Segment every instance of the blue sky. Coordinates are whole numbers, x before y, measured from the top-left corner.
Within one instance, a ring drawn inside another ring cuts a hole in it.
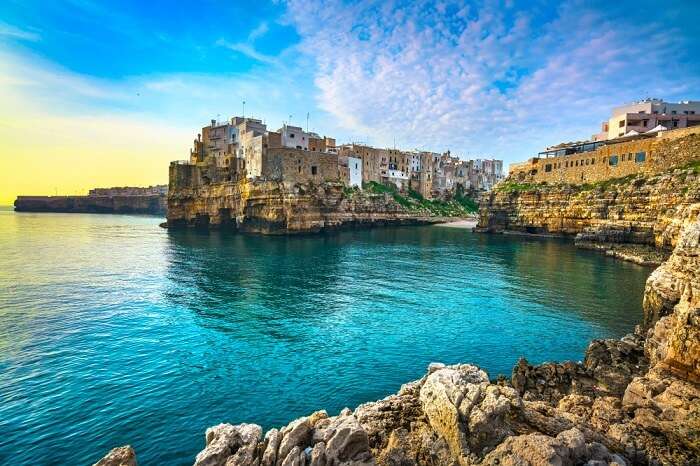
[[[649,96],[675,100],[700,100],[700,2],[592,1],[367,2],[317,1],[100,2],[85,0],[47,2],[5,0],[0,7],[0,93],[6,101],[5,127],[11,114],[35,118],[54,117],[63,122],[87,118],[116,126],[135,123],[173,140],[171,159],[185,158],[192,136],[211,118],[224,118],[241,113],[242,101],[246,100],[246,114],[264,118],[273,129],[291,117],[292,123],[305,125],[308,111],[312,129],[340,140],[451,152],[464,157],[493,156],[510,162],[525,159],[547,145],[591,136],[614,105]]]

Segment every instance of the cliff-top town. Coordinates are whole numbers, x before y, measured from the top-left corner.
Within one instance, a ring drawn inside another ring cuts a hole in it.
[[[285,124],[276,131],[270,131],[260,119],[233,116],[229,121],[219,122],[212,120],[198,135],[190,154],[189,163],[201,166],[211,165],[210,176],[205,182],[225,181],[245,176],[251,179],[259,178],[281,180],[288,182],[328,181],[339,180],[348,186],[361,188],[366,182],[391,183],[402,191],[412,189],[427,198],[439,197],[451,191],[459,185],[466,190],[488,190],[503,178],[503,161],[488,159],[462,160],[454,156],[448,151],[443,154],[416,150],[410,151],[379,148],[353,143],[337,145],[335,139],[306,131],[299,127]]]

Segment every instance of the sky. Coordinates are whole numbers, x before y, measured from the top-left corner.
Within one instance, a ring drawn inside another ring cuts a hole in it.
[[[349,2],[330,0],[165,2],[157,0],[124,2],[4,0],[0,3],[0,205],[10,205],[18,194],[85,194],[90,187],[166,184],[169,161],[187,159],[193,138],[210,119],[224,119],[243,113],[263,119],[273,131],[285,122],[306,127],[321,134],[346,142],[451,153],[463,158],[494,157],[509,163],[529,158],[545,147],[564,141],[585,139],[597,132],[613,106],[652,96],[670,101],[700,100],[700,2],[695,0],[658,3],[644,0],[607,2],[587,1],[385,1]]]

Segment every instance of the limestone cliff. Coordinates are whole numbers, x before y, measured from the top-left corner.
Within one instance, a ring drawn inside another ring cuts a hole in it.
[[[590,185],[522,185],[507,180],[482,201],[477,230],[491,232],[515,232],[575,236],[578,246],[606,249],[612,254],[624,258],[630,244],[635,246],[633,253],[645,252],[649,262],[659,264],[671,251],[677,240],[680,229],[684,223],[693,217],[692,205],[700,201],[700,176],[697,166],[689,166],[654,175],[637,175]]]
[[[55,212],[80,213],[146,214],[166,216],[167,200],[165,195],[150,194],[148,195],[89,196],[19,196],[14,203],[15,210],[19,212]]]
[[[195,466],[254,465],[541,465],[693,465],[700,464],[700,212],[700,204],[687,206],[693,217],[677,223],[683,225],[671,257],[648,280],[645,295],[645,326],[639,326],[636,333],[619,340],[599,340],[592,342],[582,363],[570,362],[531,366],[523,359],[514,367],[511,381],[492,382],[484,371],[470,364],[448,366],[432,363],[423,379],[402,386],[398,393],[379,401],[367,403],[330,418],[324,410],[296,420],[281,429],[271,429],[265,435],[257,424],[222,424],[206,430],[205,447],[194,460]],[[109,453],[115,458],[128,448]],[[102,461],[101,465],[124,463]]]
[[[294,184],[268,180],[248,180],[244,178],[238,180],[193,187],[171,187],[168,199],[168,219],[167,226],[171,228],[190,227],[234,229],[245,233],[282,234],[316,232],[356,226],[390,224],[425,224],[443,222],[445,216],[465,216],[469,213],[456,202],[444,204],[453,208],[437,213],[431,201],[415,202],[389,189],[385,192],[376,192],[369,190],[347,189],[343,184],[334,182]]]

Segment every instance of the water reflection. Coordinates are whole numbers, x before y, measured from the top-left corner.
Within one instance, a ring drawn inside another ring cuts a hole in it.
[[[639,320],[644,279],[650,269],[615,261],[593,252],[577,250],[565,240],[479,235],[458,229],[426,227],[422,228],[394,228],[343,232],[329,235],[289,237],[260,237],[211,232],[170,232],[167,253],[169,285],[167,295],[173,303],[186,306],[207,320],[202,325],[248,325],[261,332],[253,322],[262,324],[289,319],[305,319],[321,323],[328,315],[360,308],[374,314],[388,308],[427,306],[434,309],[457,308],[466,305],[485,307],[507,306],[519,312],[553,313],[563,320],[583,318],[613,334],[627,331]],[[273,327],[261,330],[279,338],[283,336]],[[442,299],[425,299],[431,295]]]

